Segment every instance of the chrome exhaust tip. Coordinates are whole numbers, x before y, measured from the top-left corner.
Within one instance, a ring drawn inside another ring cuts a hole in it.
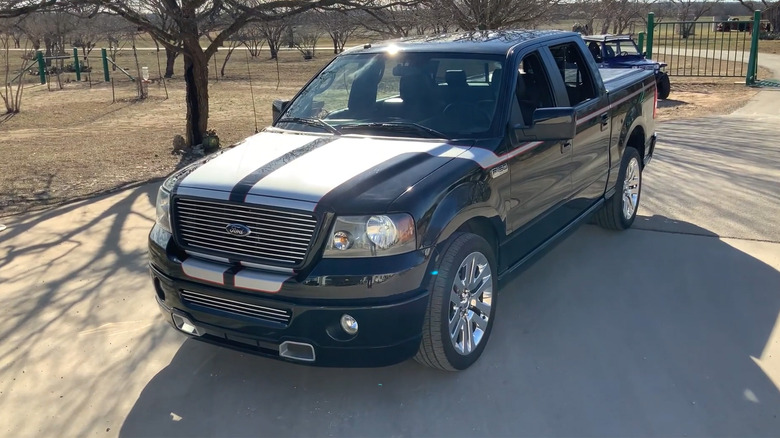
[[[315,352],[313,346],[310,344],[290,341],[286,341],[279,345],[279,355],[282,357],[305,362],[315,362]]]

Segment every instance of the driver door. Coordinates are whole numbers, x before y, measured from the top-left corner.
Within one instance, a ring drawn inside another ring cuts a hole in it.
[[[512,140],[508,155],[513,156],[509,161],[511,184],[511,203],[508,218],[513,234],[510,245],[511,260],[517,261],[529,253],[568,223],[563,207],[572,190],[571,172],[572,160],[571,141],[518,142]],[[531,126],[534,111],[538,108],[545,108],[561,106],[557,100],[541,52],[534,51],[525,55],[517,66],[517,75],[510,119],[511,126]]]

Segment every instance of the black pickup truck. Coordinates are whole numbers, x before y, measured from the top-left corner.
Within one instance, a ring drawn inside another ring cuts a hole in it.
[[[483,352],[493,327],[500,285],[579,224],[592,218],[603,227],[619,230],[632,226],[639,203],[643,168],[652,157],[655,143],[656,84],[651,70],[598,70],[578,33],[554,31],[501,31],[414,38],[360,46],[337,56],[289,102],[275,102],[273,127],[176,172],[161,185],[157,201],[157,219],[149,237],[150,269],[158,303],[169,324],[201,341],[290,361],[325,366],[385,366],[413,357],[423,364],[445,370],[469,368]]]

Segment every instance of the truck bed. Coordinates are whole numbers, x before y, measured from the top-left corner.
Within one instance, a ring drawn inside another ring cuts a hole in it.
[[[641,77],[654,75],[652,71],[640,69],[622,69],[598,68],[608,94],[626,87],[639,81]]]

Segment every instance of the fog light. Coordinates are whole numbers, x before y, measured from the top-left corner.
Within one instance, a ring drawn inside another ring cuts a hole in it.
[[[347,250],[352,246],[353,240],[352,236],[349,232],[345,231],[337,231],[333,236],[333,247],[339,250]]]
[[[340,322],[342,328],[347,334],[352,335],[357,334],[358,330],[358,324],[356,320],[351,316],[347,314],[342,315]]]
[[[202,334],[196,326],[190,321],[186,318],[177,314],[173,314],[173,320],[176,327],[183,332],[196,336],[201,336]]]

